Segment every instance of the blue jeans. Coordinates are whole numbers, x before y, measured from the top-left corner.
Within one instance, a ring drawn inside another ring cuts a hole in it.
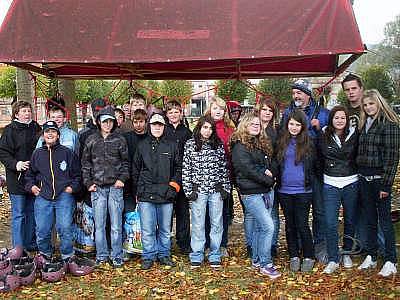
[[[313,218],[312,223],[312,230],[314,241],[314,245],[321,243],[326,241],[326,232],[325,213],[323,197],[322,192],[323,183],[318,178],[314,178],[312,182],[312,214]]]
[[[245,210],[249,217],[253,217],[255,221],[253,227],[253,231],[251,237],[252,257],[253,261],[258,261],[262,267],[264,267],[272,262],[271,255],[271,245],[274,232],[274,225],[269,211],[264,200],[263,194],[254,194],[250,195],[243,195],[242,201],[245,207]]]
[[[171,240],[171,222],[173,207],[173,203],[167,203],[159,204],[148,202],[139,202],[139,211],[140,215],[143,250],[142,256],[143,260],[156,260],[156,258],[168,257],[170,256]]]
[[[220,193],[214,193],[212,194],[198,194],[198,199],[191,203],[191,219],[192,223],[191,244],[192,251],[189,256],[191,262],[202,262],[204,258],[204,250],[206,241],[205,232],[205,221],[207,204],[211,224],[210,237],[210,250],[208,258],[209,262],[219,262],[221,258],[220,255],[220,248],[223,231],[223,222],[222,218],[223,210],[223,201],[221,198]]]
[[[279,203],[277,197],[275,197],[275,192],[276,191],[272,190],[266,194],[273,202],[273,206],[267,208],[272,218],[274,225],[274,232],[271,247],[277,247],[278,243],[280,225],[279,218]],[[251,246],[252,242],[252,238],[253,228],[255,225],[255,221],[254,216],[244,210],[244,229],[246,246]],[[240,197],[244,197],[243,195]]]
[[[63,192],[53,201],[46,199],[40,196],[36,197],[34,208],[35,214],[36,225],[37,243],[39,252],[47,256],[51,257],[53,253],[51,240],[52,236],[52,230],[55,216],[57,232],[60,238],[60,249],[63,259],[70,257],[74,254],[73,245],[73,231],[72,229],[73,215],[75,207],[75,201],[73,195],[69,193]]]
[[[382,187],[381,180],[366,181],[364,178],[360,178],[360,184],[361,195],[363,206],[363,211],[365,214],[364,218],[367,220],[367,253],[372,256],[373,260],[377,259],[378,244],[377,241],[377,230],[378,220],[382,229],[384,237],[385,243],[384,261],[390,261],[393,263],[397,263],[397,259],[395,241],[395,236],[393,224],[391,220],[391,195],[383,199],[378,198]]]
[[[123,189],[111,186],[101,187],[97,186],[96,191],[91,193],[91,198],[94,218],[95,228],[96,258],[100,260],[106,260],[109,256],[113,259],[122,257],[122,215],[124,206],[123,193]],[[109,252],[106,235],[106,229],[107,212],[109,212],[111,228],[111,256]]]
[[[11,208],[11,215],[12,243],[13,247],[17,246],[21,246],[25,249],[29,251],[37,249],[35,233],[34,199],[33,195],[22,195],[10,194]]]
[[[324,184],[323,189],[324,195],[325,213],[327,228],[327,249],[329,261],[333,261],[338,263],[340,258],[338,248],[338,241],[339,237],[338,230],[338,221],[340,205],[342,204],[344,211],[344,235],[354,237],[355,229],[355,217],[357,205],[359,186],[357,181],[342,188],[338,188],[330,185]],[[352,240],[344,237],[343,240],[343,250],[351,250],[352,246]]]

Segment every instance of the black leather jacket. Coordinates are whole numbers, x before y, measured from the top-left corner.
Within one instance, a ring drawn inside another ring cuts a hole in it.
[[[356,159],[358,144],[358,133],[355,129],[351,127],[344,141],[340,146],[333,136],[326,138],[324,132],[319,131],[317,137],[318,156],[321,161],[321,166],[323,166],[323,173],[329,176],[338,177],[350,176],[357,173],[356,163],[355,159]]]
[[[272,177],[265,175],[265,170],[268,169],[272,172],[271,162],[271,158],[267,156],[268,155],[259,149],[253,150],[248,150],[242,143],[238,142],[233,145],[232,152],[232,163],[237,186],[238,186],[241,194],[245,195],[266,193],[270,190],[274,183],[274,179]]]

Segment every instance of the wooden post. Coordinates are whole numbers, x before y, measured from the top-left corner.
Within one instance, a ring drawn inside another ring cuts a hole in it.
[[[66,104],[66,108],[69,112],[70,116],[70,123],[71,127],[75,130],[77,130],[77,116],[76,112],[75,93],[75,81],[73,80],[61,79],[59,81],[59,89],[61,94],[62,94]]]

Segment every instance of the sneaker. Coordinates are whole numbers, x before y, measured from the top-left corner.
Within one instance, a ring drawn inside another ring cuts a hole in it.
[[[377,266],[377,262],[372,260],[372,259],[371,255],[367,255],[367,256],[363,262],[358,268],[358,270],[365,270],[371,268],[375,268]]]
[[[290,260],[290,271],[295,272],[299,271],[300,269],[300,258],[298,257],[292,257]]]
[[[252,261],[251,266],[253,269],[257,269],[260,268],[261,265],[260,264],[258,261]]]
[[[160,265],[168,266],[170,267],[174,267],[176,266],[175,262],[174,262],[168,257],[162,257],[158,259],[160,260],[159,261]]]
[[[142,261],[141,265],[141,269],[143,270],[147,270],[151,269],[154,263],[153,260],[146,259]]]
[[[210,263],[210,267],[213,268],[220,268],[221,266],[221,265],[220,261],[211,261]]]
[[[132,254],[125,251],[123,253],[122,259],[124,262],[128,262],[132,257]]]
[[[112,259],[112,266],[115,268],[121,268],[123,265],[123,261],[122,259],[118,257],[119,258],[116,258]]]
[[[306,258],[304,259],[303,260],[303,261],[301,265],[301,271],[304,272],[308,272],[312,271],[315,261],[315,260],[310,258]]]
[[[386,261],[381,270],[378,274],[379,275],[384,277],[388,277],[388,276],[396,274],[397,272],[396,264],[393,263],[389,261]]]
[[[96,257],[95,263],[95,267],[98,268],[104,267],[105,263],[106,265],[108,261],[108,259],[97,259]]]
[[[342,258],[344,268],[351,268],[353,267],[353,263],[351,258],[350,255],[343,255]]]
[[[327,264],[329,259],[328,258],[327,250],[325,242],[320,242],[322,243],[319,243],[314,246],[315,252],[315,257],[317,260],[319,262],[323,264]]]
[[[229,257],[229,254],[226,247],[220,247],[220,253],[221,257]]]
[[[331,274],[335,272],[339,267],[339,264],[333,261],[330,261],[323,271],[323,273],[327,274]]]
[[[277,270],[276,269],[273,265],[269,265],[271,266],[262,267],[260,268],[260,272],[262,275],[266,275],[270,278],[273,279],[277,278],[281,276],[281,273]]]
[[[196,269],[201,267],[201,262],[192,262],[189,264],[191,264],[190,268],[192,269]]]

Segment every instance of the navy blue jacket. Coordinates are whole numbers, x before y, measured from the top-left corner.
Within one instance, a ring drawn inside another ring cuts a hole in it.
[[[311,98],[310,101],[309,105],[303,109],[304,112],[307,118],[308,129],[309,131],[309,136],[314,139],[317,137],[317,130],[313,127],[311,125],[311,121],[312,117],[319,120],[320,124],[320,128],[324,127],[328,124],[329,110],[321,106],[318,113],[318,106],[315,100]],[[295,109],[293,102],[292,102],[290,106],[284,111],[281,124],[281,128],[285,123],[285,122],[288,117],[289,113]]]
[[[80,163],[77,155],[68,148],[58,143],[49,148],[45,145],[35,150],[32,155],[30,167],[25,177],[25,187],[26,191],[31,192],[31,188],[35,185],[41,189],[39,196],[49,200],[56,200],[59,195],[64,191],[66,187],[70,186],[75,194],[80,190],[81,170]]]

